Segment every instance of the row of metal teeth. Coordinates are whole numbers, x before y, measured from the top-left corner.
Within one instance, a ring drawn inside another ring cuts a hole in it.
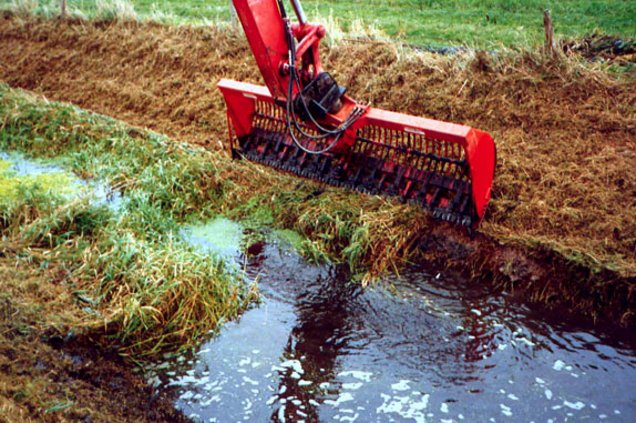
[[[410,169],[405,166],[386,166],[386,160],[355,153],[346,158],[331,154],[315,155],[307,155],[294,145],[287,144],[285,135],[278,132],[255,128],[251,135],[239,140],[239,145],[235,152],[241,154],[249,160],[331,185],[346,188],[373,195],[382,195],[397,196],[403,201],[416,204],[430,211],[434,218],[469,227],[473,225],[475,213],[472,202],[470,181],[463,174],[467,165],[461,162],[419,153],[422,157],[426,158],[430,170]],[[452,174],[436,174],[434,169],[443,170],[445,165],[451,162],[455,166]],[[447,198],[446,206],[440,206],[441,198]],[[394,168],[393,172],[387,172],[386,168]],[[405,189],[408,183],[412,190]]]

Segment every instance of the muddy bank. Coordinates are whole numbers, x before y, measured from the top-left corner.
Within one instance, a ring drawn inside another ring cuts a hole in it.
[[[0,246],[0,422],[32,421],[82,421],[87,422],[132,421],[148,422],[161,421],[188,421],[173,407],[166,394],[159,394],[146,385],[145,381],[114,353],[101,350],[87,338],[80,342],[69,329],[81,319],[81,308],[64,285],[64,277],[55,269],[44,270],[6,257],[7,245]]]
[[[633,324],[636,305],[634,286],[636,271],[636,175],[630,171],[636,162],[633,139],[636,133],[636,82],[620,79],[570,61],[547,64],[528,54],[496,60],[481,55],[475,59],[428,56],[405,57],[405,52],[388,45],[345,45],[330,50],[326,58],[329,67],[356,98],[384,108],[468,124],[491,131],[497,141],[499,162],[493,200],[480,234],[474,241],[446,225],[431,225],[427,218],[415,213],[410,222],[392,220],[380,246],[363,259],[372,264],[382,260],[377,252],[390,256],[386,263],[412,258],[413,250],[463,269],[482,280],[512,289],[521,295],[552,306],[563,305],[592,316]],[[213,84],[221,77],[258,82],[260,77],[241,34],[222,34],[213,29],[131,24],[122,25],[26,21],[5,17],[0,26],[0,78],[12,84],[165,133],[179,139],[217,148],[225,138],[225,115],[222,101]],[[303,214],[301,210],[279,224],[286,226],[303,226],[293,220]],[[408,235],[397,237],[393,234],[408,227]],[[305,235],[317,237],[310,226]]]

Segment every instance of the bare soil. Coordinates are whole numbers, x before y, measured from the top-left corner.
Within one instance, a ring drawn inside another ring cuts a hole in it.
[[[591,316],[636,322],[636,140],[636,80],[632,77],[617,77],[596,69],[576,57],[551,61],[532,54],[443,57],[406,51],[397,46],[380,43],[356,43],[325,49],[325,64],[357,100],[391,110],[471,125],[492,132],[498,147],[498,168],[491,205],[476,240],[471,240],[443,224],[421,239],[426,255],[444,257],[445,264],[471,268],[472,273],[524,292],[533,300],[556,304],[564,303]],[[215,86],[220,77],[259,83],[261,78],[242,33],[223,32],[213,28],[172,27],[153,24],[125,23],[101,23],[25,20],[6,15],[0,21],[0,78],[15,87],[24,88],[170,135],[178,139],[220,150],[226,137],[225,106]]]
[[[132,371],[130,363],[125,363],[115,354],[101,350],[88,339],[75,336],[69,330],[81,317],[80,307],[64,285],[63,275],[58,275],[55,269],[46,270],[3,256],[0,248],[0,422],[21,422],[30,421],[63,422],[67,421],[100,422],[134,421],[143,422],[169,421],[174,422],[187,421],[173,406],[170,400],[146,385],[142,377]]]

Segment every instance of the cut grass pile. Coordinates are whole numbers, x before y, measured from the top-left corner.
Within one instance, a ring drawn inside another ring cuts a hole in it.
[[[557,35],[567,37],[580,37],[596,31],[621,37],[634,37],[636,33],[636,6],[634,2],[618,0],[601,1],[593,0],[567,0],[563,1],[547,0],[455,0],[451,1],[423,0],[366,1],[356,0],[343,1],[303,0],[303,4],[311,20],[327,23],[332,34],[359,36],[360,30],[386,33],[390,38],[420,45],[466,45],[477,48],[494,49],[502,47],[526,48],[540,45],[543,41],[543,9],[551,8]],[[197,24],[224,23],[230,21],[229,0],[200,1],[196,0],[67,0],[70,15],[108,20],[115,18],[151,20],[174,24],[188,23]],[[8,7],[50,17],[59,14],[59,0],[0,0],[0,7]]]

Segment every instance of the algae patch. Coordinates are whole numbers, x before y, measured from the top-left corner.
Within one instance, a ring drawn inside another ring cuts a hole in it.
[[[301,251],[302,247],[306,240],[303,236],[296,231],[287,229],[277,229],[272,231],[272,235],[275,240],[283,244],[291,246],[295,251]]]
[[[18,199],[24,190],[30,190],[37,189],[45,193],[50,193],[67,197],[78,195],[82,190],[81,184],[73,174],[58,167],[29,160],[18,154],[14,154],[0,153],[0,201],[10,202]]]
[[[240,224],[223,217],[218,217],[206,223],[185,226],[181,232],[184,239],[197,248],[205,252],[214,254],[225,260],[230,260],[240,254],[243,235],[243,229]]]

